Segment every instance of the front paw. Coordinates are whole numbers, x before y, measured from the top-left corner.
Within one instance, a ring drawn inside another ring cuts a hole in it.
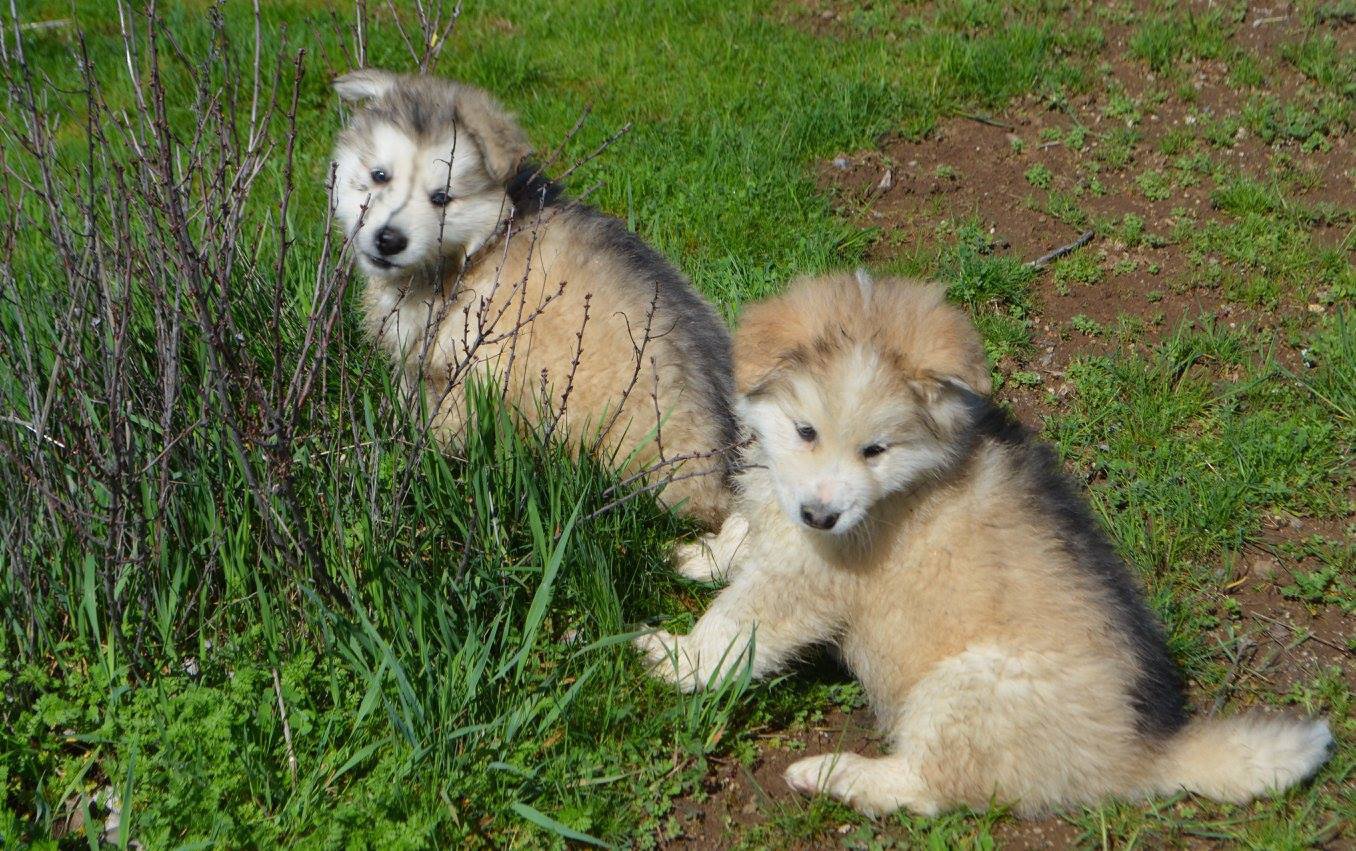
[[[790,788],[799,793],[810,796],[822,793],[843,799],[846,792],[850,791],[850,784],[847,780],[853,773],[846,768],[856,756],[849,753],[830,753],[801,759],[790,765],[784,773],[784,780]]]
[[[723,577],[723,573],[714,555],[713,547],[715,539],[715,535],[704,535],[696,541],[680,545],[674,549],[671,561],[674,570],[687,579],[700,582],[709,582],[720,581]]]
[[[683,691],[692,692],[700,688],[701,682],[697,674],[697,667],[691,653],[685,648],[683,636],[676,636],[665,630],[659,630],[636,637],[633,643],[641,652],[651,676],[677,685]]]
[[[805,795],[826,794],[871,817],[883,816],[904,808],[917,815],[934,816],[941,810],[918,775],[902,763],[889,759],[874,759],[848,752],[839,752],[801,759],[789,766],[784,775],[785,782],[794,790]]]

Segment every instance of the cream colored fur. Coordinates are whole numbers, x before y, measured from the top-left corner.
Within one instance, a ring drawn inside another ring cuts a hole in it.
[[[1011,436],[989,436],[971,421],[990,383],[979,338],[964,314],[945,304],[939,287],[834,276],[794,283],[787,295],[749,308],[735,339],[743,421],[754,437],[731,516],[720,533],[677,550],[677,569],[689,578],[730,581],[687,636],[659,631],[636,640],[656,675],[689,690],[711,687],[742,671],[760,678],[782,669],[808,646],[832,641],[863,685],[890,743],[888,757],[833,753],[804,758],[787,769],[786,782],[803,793],[825,792],[873,815],[903,808],[926,816],[963,804],[981,808],[996,800],[1027,814],[1111,796],[1139,797],[1184,789],[1235,802],[1284,788],[1315,772],[1332,742],[1325,722],[1251,716],[1181,723],[1180,691],[1168,690],[1158,729],[1139,708],[1146,652],[1171,669],[1156,628],[1129,584],[1120,598],[1108,590],[1129,576],[1097,574],[1066,541],[1074,533],[1041,507]],[[832,529],[812,528],[799,511],[805,501],[838,518]],[[1150,644],[1148,650],[1132,641],[1126,619],[1137,617]]]
[[[531,173],[527,137],[508,113],[479,89],[447,81],[364,69],[341,77],[334,85],[343,98],[362,104],[336,143],[336,217],[349,237],[367,282],[362,296],[366,328],[400,366],[405,388],[422,390],[439,437],[455,446],[466,432],[464,388],[470,380],[489,380],[530,426],[545,426],[628,472],[647,470],[655,483],[670,480],[660,498],[712,529],[719,526],[728,504],[727,455],[736,435],[730,409],[729,336],[721,319],[680,274],[619,223],[586,206],[563,200],[546,202],[519,188],[533,209],[516,208],[511,186]],[[401,234],[406,247],[383,251],[379,237],[384,229]]]

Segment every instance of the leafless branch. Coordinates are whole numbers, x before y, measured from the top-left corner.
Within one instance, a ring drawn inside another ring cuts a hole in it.
[[[1056,260],[1075,251],[1090,242],[1095,234],[1093,230],[1088,230],[1079,236],[1075,241],[1057,248],[1026,264],[1027,268],[1035,270],[1044,269]]]

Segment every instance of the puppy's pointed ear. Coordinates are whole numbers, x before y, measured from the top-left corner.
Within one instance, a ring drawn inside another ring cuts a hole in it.
[[[333,88],[344,102],[361,102],[382,97],[394,86],[398,76],[390,72],[378,69],[360,69],[337,77],[333,82]]]
[[[959,309],[943,301],[940,290],[935,290],[937,304],[924,313],[912,342],[911,359],[919,371],[937,382],[954,384],[981,396],[990,394],[992,387],[992,379],[982,340],[969,317]]]
[[[525,133],[510,113],[485,92],[465,85],[457,94],[457,119],[469,131],[482,155],[487,173],[496,180],[507,182],[532,152],[532,146]]]
[[[737,392],[743,395],[764,384],[789,356],[812,337],[807,317],[798,308],[798,304],[789,298],[783,297],[746,305],[742,310],[737,329],[734,336],[734,372]]]
[[[949,395],[967,396],[972,395],[983,395],[972,384],[970,379],[964,376],[923,371],[919,377],[909,383],[929,404],[934,403]]]
[[[945,438],[956,434],[972,422],[980,396],[966,378],[953,375],[939,375],[925,372],[918,378],[909,381],[909,385],[925,409],[932,428],[939,438]]]

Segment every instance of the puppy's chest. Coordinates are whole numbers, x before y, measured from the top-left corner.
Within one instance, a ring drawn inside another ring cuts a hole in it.
[[[530,293],[524,293],[521,283],[487,279],[481,274],[458,283],[447,283],[445,291],[402,291],[394,286],[372,287],[367,294],[367,317],[371,332],[386,347],[413,368],[415,362],[422,362],[424,369],[454,367],[468,360],[480,361],[491,360],[510,342],[516,345],[526,343],[532,332],[532,323],[523,320],[533,315],[534,307]]]
[[[876,563],[865,565],[855,579],[840,642],[847,662],[866,681],[884,665],[898,676],[919,675],[938,659],[960,651],[976,636],[977,621],[983,618],[973,590],[956,569],[957,554],[946,546],[917,541],[896,546]]]
[[[445,362],[455,362],[465,347],[456,345],[465,336],[455,331],[465,325],[464,299],[450,299],[431,291],[404,291],[394,286],[371,287],[366,295],[367,318],[371,333],[381,344],[406,363],[406,368],[414,368],[419,361],[426,367]]]

